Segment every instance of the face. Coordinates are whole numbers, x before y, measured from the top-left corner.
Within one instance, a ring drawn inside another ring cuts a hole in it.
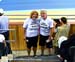
[[[47,18],[47,13],[43,11],[43,12],[40,13],[42,18],[45,19]]]
[[[32,18],[33,20],[37,19],[38,16],[37,13],[33,13]]]

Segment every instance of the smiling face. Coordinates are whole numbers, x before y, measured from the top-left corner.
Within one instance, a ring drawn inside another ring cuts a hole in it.
[[[48,18],[47,17],[47,12],[44,10],[43,9],[40,13],[41,17],[44,19]]]
[[[31,14],[30,18],[32,18],[34,20],[38,18],[38,12],[36,11],[32,11]]]

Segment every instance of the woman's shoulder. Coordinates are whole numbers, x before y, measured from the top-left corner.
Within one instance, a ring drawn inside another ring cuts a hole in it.
[[[27,18],[24,20],[31,20],[31,18]]]
[[[29,22],[33,19],[30,18],[27,18],[26,17],[25,22]]]

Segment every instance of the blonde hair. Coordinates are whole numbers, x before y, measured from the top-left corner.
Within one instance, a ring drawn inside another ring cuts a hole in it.
[[[35,12],[37,15],[36,19],[37,17],[38,19],[38,12],[36,11],[32,11],[30,15],[30,18],[32,18],[32,16]]]

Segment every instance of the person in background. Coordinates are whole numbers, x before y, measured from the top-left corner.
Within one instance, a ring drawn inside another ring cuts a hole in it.
[[[53,19],[54,21],[54,31],[55,35],[57,31],[57,26],[58,28],[61,24],[59,20],[60,19]]]
[[[52,52],[52,49],[53,45],[52,44],[52,40],[53,28],[53,20],[52,19],[47,17],[47,11],[45,10],[41,10],[40,15],[41,15],[40,22],[40,39],[39,44],[41,48],[41,56],[45,54],[44,53],[45,45],[47,47],[49,54],[49,56]]]
[[[74,60],[75,54],[74,56],[75,52],[75,33],[72,33],[68,38],[68,39],[62,42],[60,48],[60,57],[58,58],[60,58],[62,62],[66,62],[64,61],[67,60],[67,62],[75,62]]]
[[[1,7],[0,9],[0,34],[3,34],[5,38],[8,50],[8,54],[11,54],[12,53],[9,40],[9,21],[8,17],[4,15],[4,11]],[[5,52],[5,54],[6,54],[6,53]]]
[[[36,56],[37,46],[38,39],[39,31],[39,26],[38,13],[37,11],[32,11],[30,15],[30,18],[27,18],[24,22],[23,26],[25,35],[25,37],[27,45],[28,56],[30,56],[31,48],[32,46],[33,48],[34,56],[33,54],[34,58]]]
[[[54,38],[53,44],[54,46],[55,52],[57,52],[57,56],[59,54],[58,43],[59,38],[62,36],[68,37],[69,33],[70,26],[67,24],[67,18],[65,17],[61,17],[60,20],[61,25],[57,28],[57,32]],[[56,49],[57,47],[57,51]]]
[[[52,36],[53,36],[53,41],[54,39],[54,38],[57,32],[59,26],[61,26],[61,24],[59,20],[60,19],[53,19],[54,21],[54,32]],[[56,47],[53,45],[54,54],[58,54],[58,47]],[[55,44],[54,41],[53,44]]]
[[[0,60],[2,55],[3,57],[4,55],[4,50],[6,46],[5,38],[4,35],[0,34]]]

